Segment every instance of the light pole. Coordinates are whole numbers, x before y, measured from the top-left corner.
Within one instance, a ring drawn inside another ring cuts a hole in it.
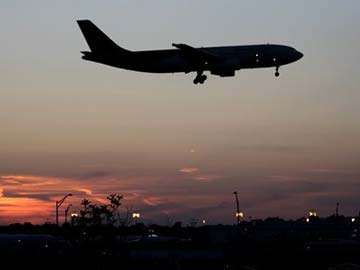
[[[73,195],[70,193],[66,195],[61,199],[62,200],[56,201],[56,223],[57,227],[59,223],[58,216],[58,210],[63,203],[66,199],[68,197]]]
[[[73,204],[69,204],[64,213],[65,215],[65,223],[67,223],[67,218],[68,212],[70,208],[72,205]]]
[[[242,215],[242,213],[240,213],[239,205],[238,194],[236,190],[234,193],[236,200],[237,212],[236,210],[237,225],[241,224],[240,223],[240,219]]]
[[[335,216],[338,217],[339,217],[339,202],[337,202],[336,207],[336,211]]]

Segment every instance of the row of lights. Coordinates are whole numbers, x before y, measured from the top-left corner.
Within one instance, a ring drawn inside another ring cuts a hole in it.
[[[317,217],[317,212],[313,210],[309,212],[309,215],[307,219],[306,217],[306,222],[308,223],[310,222],[310,218],[315,217]],[[132,214],[132,218],[135,219],[140,219],[141,215],[139,212],[135,212],[133,213]],[[235,215],[236,218],[244,218],[244,212],[236,212]],[[76,213],[72,213],[71,216],[72,219],[76,219],[78,218],[78,214]],[[354,223],[356,222],[356,218],[351,218],[351,222]],[[202,224],[206,224],[207,223],[206,219],[203,219],[202,222]]]
[[[68,196],[73,196],[71,195],[73,194],[69,193],[61,200],[60,201],[56,201],[56,219],[58,225],[58,209]],[[310,218],[313,218],[318,216],[317,212],[314,210],[310,210],[309,213],[308,217],[306,218],[306,222],[308,223],[310,222]],[[235,217],[237,218],[238,222],[245,217],[243,212],[238,210],[237,212],[236,210]],[[135,219],[140,219],[141,216],[139,212],[133,212],[132,214],[132,218]],[[72,220],[76,219],[78,218],[78,214],[76,213],[72,213],[71,216]],[[350,222],[354,223],[356,222],[356,218],[352,218]],[[238,205],[237,192],[234,192],[235,196],[236,196],[237,204]],[[206,220],[204,218],[202,221],[202,224],[206,224]],[[67,216],[67,212],[71,206],[71,204],[70,204],[67,209],[65,213],[66,213]],[[258,54],[255,55],[258,57]],[[238,206],[236,207],[239,208]],[[65,217],[66,220],[66,216]]]
[[[311,212],[310,210],[307,219],[306,217],[306,222],[309,223],[311,218],[314,218],[318,216],[317,212],[315,210],[311,210]],[[236,212],[235,215],[236,218],[242,218],[240,219],[244,218],[244,213],[242,212]],[[357,219],[353,217],[352,219],[351,217],[351,222],[354,223],[358,220]]]

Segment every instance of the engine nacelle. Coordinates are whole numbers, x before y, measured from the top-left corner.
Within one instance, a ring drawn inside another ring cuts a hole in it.
[[[218,69],[216,70],[210,70],[211,74],[220,76],[221,77],[231,77],[235,76],[235,70],[226,70]]]
[[[220,76],[221,77],[231,77],[235,76],[235,73],[239,66],[239,60],[235,59],[229,59],[227,60],[218,62],[212,66],[211,65],[210,70],[211,74]]]

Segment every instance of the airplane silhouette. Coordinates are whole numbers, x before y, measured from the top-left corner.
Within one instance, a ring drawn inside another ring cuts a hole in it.
[[[280,75],[279,70],[280,66],[286,65],[294,62],[302,58],[303,54],[290,46],[268,44],[262,45],[231,46],[221,47],[209,47],[195,48],[185,44],[171,44],[177,49],[142,51],[129,51],[119,46],[106,35],[94,24],[89,20],[78,20],[77,22],[89,46],[91,51],[82,51],[82,59],[124,69],[142,72],[157,73],[176,73],[183,72],[185,73],[196,72],[197,74],[193,82],[195,84],[203,84],[208,77],[202,73],[209,70],[212,75],[216,75],[222,77],[234,77],[237,70],[244,69],[264,68],[275,67],[275,77]]]

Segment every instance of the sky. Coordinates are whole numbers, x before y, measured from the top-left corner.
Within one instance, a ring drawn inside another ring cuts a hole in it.
[[[236,207],[233,192],[238,191],[241,209],[246,219],[276,216],[292,219],[304,216],[310,209],[316,209],[321,217],[334,214],[336,203],[340,201],[340,212],[347,215],[357,215],[360,209],[360,97],[359,86],[360,2],[356,0],[339,1],[335,0],[301,1],[290,0],[256,1],[231,0],[215,1],[166,0],[51,1],[35,1],[1,0],[0,6],[0,224],[29,221],[35,223],[54,222],[55,202],[71,191],[74,195],[66,200],[60,213],[71,203],[71,211],[77,212],[82,199],[87,198],[96,203],[104,203],[107,195],[115,193],[124,195],[122,210],[140,211],[142,222],[165,224],[181,221],[186,225],[193,220],[206,219],[209,224],[234,224]],[[281,77],[274,78],[274,69],[242,70],[233,78],[210,77],[204,85],[193,85],[194,74],[147,74],[112,68],[82,60],[80,52],[89,49],[76,23],[77,19],[90,19],[121,46],[131,50],[167,49],[174,41],[196,46],[212,46],[272,43],[293,46],[304,54],[304,59],[280,69]]]

